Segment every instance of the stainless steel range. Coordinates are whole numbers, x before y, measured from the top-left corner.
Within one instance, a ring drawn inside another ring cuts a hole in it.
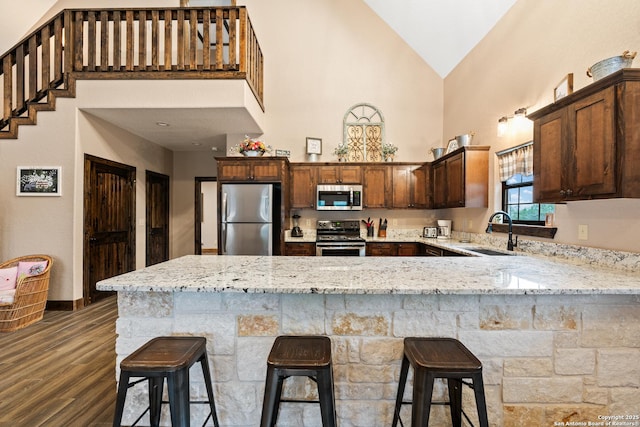
[[[357,220],[347,220],[343,221],[329,220],[318,220],[316,231],[316,256],[365,256],[366,242],[360,235],[360,222]]]

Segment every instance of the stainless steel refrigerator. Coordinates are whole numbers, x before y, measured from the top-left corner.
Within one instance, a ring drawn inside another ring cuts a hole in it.
[[[280,190],[275,184],[222,184],[220,190],[220,241],[219,254],[224,255],[274,255],[274,239],[279,242],[279,220]]]

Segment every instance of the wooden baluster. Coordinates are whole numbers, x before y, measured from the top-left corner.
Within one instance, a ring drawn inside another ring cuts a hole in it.
[[[223,58],[224,46],[224,40],[223,36],[224,26],[223,11],[219,7],[216,11],[216,16],[215,20],[216,26],[215,61],[215,70],[223,70],[224,68]]]
[[[4,96],[3,103],[3,120],[6,124],[10,118],[12,114],[13,96],[13,63],[13,55],[11,52],[6,54],[3,61],[3,74],[4,78],[3,87],[3,92]]]
[[[63,15],[59,15],[54,22],[54,49],[53,56],[54,54],[53,69],[53,87],[57,87],[60,82],[62,82],[63,76],[63,55],[64,47],[63,24]]]
[[[122,64],[121,51],[122,47],[121,28],[121,12],[117,10],[113,12],[113,47],[112,45],[113,53],[113,71],[120,71],[122,68]]]
[[[203,31],[202,35],[203,39],[203,70],[211,70],[211,54],[210,56],[211,46],[210,32],[211,22],[211,14],[210,9],[203,10],[203,16],[202,20],[203,24]]]
[[[182,71],[185,69],[185,42],[186,44],[184,33],[185,22],[183,9],[179,9],[177,12],[177,70]]]
[[[154,72],[159,70],[159,11],[154,9],[151,13],[151,17],[152,23],[151,22],[152,36],[152,43],[151,64],[151,68]]]
[[[24,111],[25,105],[25,81],[24,58],[24,44],[21,43],[16,49],[16,56],[15,60],[16,64],[16,111],[20,114]]]
[[[134,33],[133,29],[134,13],[132,10],[128,10],[125,12],[126,22],[126,58],[125,71],[134,71]]]
[[[147,44],[147,36],[146,11],[142,10],[143,11],[139,11],[138,18],[138,50],[139,48],[138,57],[138,71],[145,71],[147,63],[146,64]]]
[[[188,70],[197,70],[197,51],[198,43],[197,45],[198,35],[198,11],[193,9],[189,11],[190,17],[189,21],[190,35],[188,48],[189,52],[189,63]]]
[[[93,11],[87,11],[87,18],[88,24],[87,33],[87,67],[88,71],[96,71],[97,44],[96,29],[96,13]]]
[[[28,45],[28,56],[29,60],[28,73],[28,99],[25,101],[35,101],[38,89],[38,52],[37,35],[35,34],[29,38]]]
[[[50,25],[45,25],[41,32],[41,90],[47,90],[50,86],[50,68],[51,64],[50,45]]]
[[[75,15],[74,28],[74,38],[73,42],[74,46],[74,54],[73,71],[83,71],[83,48],[82,50],[83,42],[83,25],[84,19],[82,11],[76,11]]]
[[[110,48],[109,43],[109,17],[107,11],[100,11],[100,18],[101,36],[100,51],[101,54],[100,59],[100,71],[109,71],[109,52]]]
[[[246,9],[242,8],[240,10],[239,22],[240,28],[240,39],[239,43],[240,49],[240,54],[238,71],[247,73],[247,47],[248,49],[247,40],[247,18]]]
[[[164,15],[164,25],[165,29],[164,46],[164,65],[163,69],[166,71],[170,71],[172,68],[172,47],[173,45],[172,40],[173,14],[171,10],[165,10]]]
[[[229,54],[228,65],[231,70],[237,70],[237,54],[236,50],[237,38],[237,29],[238,9],[234,8],[229,10],[229,19],[228,17],[229,25]]]

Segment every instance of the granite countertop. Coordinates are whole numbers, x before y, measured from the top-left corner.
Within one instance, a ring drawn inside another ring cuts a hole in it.
[[[221,292],[303,294],[456,294],[460,295],[483,294],[505,295],[544,294],[617,294],[640,295],[640,272],[618,270],[576,262],[557,261],[547,257],[530,256],[408,257],[341,257],[235,256],[189,255],[98,282],[97,289],[107,291],[169,292]],[[461,245],[450,245],[459,249]]]

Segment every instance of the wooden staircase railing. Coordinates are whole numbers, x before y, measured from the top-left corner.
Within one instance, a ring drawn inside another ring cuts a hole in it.
[[[128,9],[87,10],[65,9],[0,57],[0,76],[3,105],[0,118],[0,138],[17,138],[19,125],[36,123],[37,111],[55,110],[55,97],[75,97],[75,79],[246,79],[263,111],[263,56],[245,7],[228,6],[209,8]]]

